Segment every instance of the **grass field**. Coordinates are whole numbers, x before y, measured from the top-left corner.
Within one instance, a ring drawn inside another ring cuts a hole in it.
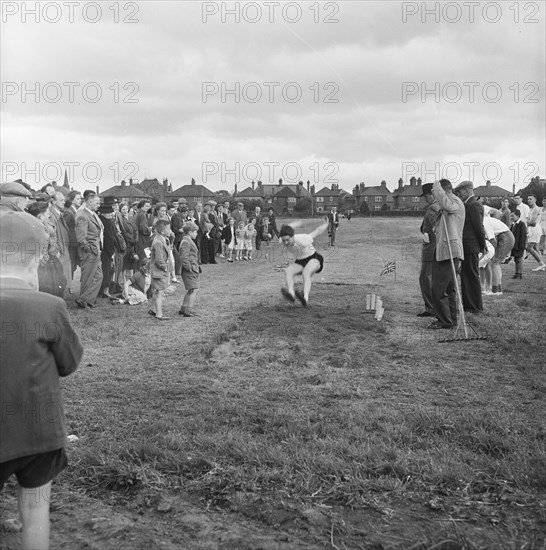
[[[523,281],[512,281],[513,263],[503,266],[504,296],[485,299],[484,313],[467,319],[484,341],[438,343],[446,332],[424,330],[427,320],[415,317],[423,309],[417,280],[420,266],[419,218],[342,220],[336,248],[325,249],[326,235],[317,240],[326,257],[325,270],[316,277],[308,309],[282,301],[279,290],[284,277],[272,267],[282,259],[276,244],[269,260],[203,266],[202,287],[197,301],[199,318],[178,317],[183,288],[166,301],[166,313],[174,319],[163,324],[147,316],[147,306],[111,306],[108,302],[93,311],[70,308],[86,349],[79,371],[62,382],[69,430],[80,439],[68,445],[70,466],[54,483],[52,512],[52,548],[314,549],[546,549],[546,356],[545,349],[546,281],[543,273],[532,273],[533,262],[527,259]],[[381,323],[364,311],[367,293],[381,294],[386,311]],[[15,517],[14,485],[3,492],[2,517]],[[397,275],[378,276],[385,262],[397,259]],[[3,530],[3,549],[16,547],[17,535]],[[302,232],[320,223],[308,220]]]

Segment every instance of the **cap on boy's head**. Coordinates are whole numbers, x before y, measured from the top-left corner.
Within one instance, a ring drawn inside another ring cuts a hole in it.
[[[0,211],[0,236],[1,256],[2,269],[7,266],[24,266],[34,261],[37,268],[43,249],[49,239],[44,226],[40,220],[33,216],[25,212],[9,211]]]

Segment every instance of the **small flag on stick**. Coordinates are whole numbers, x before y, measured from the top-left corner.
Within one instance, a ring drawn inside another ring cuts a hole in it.
[[[391,273],[394,273],[396,278],[396,259],[392,261],[387,263],[382,270],[380,274],[381,278],[384,275]]]

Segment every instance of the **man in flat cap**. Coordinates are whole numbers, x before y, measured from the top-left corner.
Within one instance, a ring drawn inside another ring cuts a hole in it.
[[[423,241],[422,250],[421,269],[419,278],[419,282],[424,304],[424,311],[416,315],[419,317],[435,317],[432,299],[432,266],[436,244],[436,237],[434,231],[434,226],[439,214],[440,207],[432,193],[433,183],[427,183],[422,186],[422,194],[428,206],[425,213],[420,229]]]
[[[464,310],[472,313],[476,313],[483,310],[481,286],[479,274],[478,256],[480,252],[487,254],[484,224],[483,226],[484,212],[482,204],[474,197],[472,181],[462,181],[455,189],[455,195],[461,199],[465,206],[465,221],[463,231],[463,241],[464,259],[461,264],[461,291]]]
[[[23,211],[30,201],[32,194],[26,187],[16,182],[8,182],[0,184],[0,211]]]
[[[460,261],[464,259],[463,244],[463,231],[465,216],[465,210],[462,201],[453,194],[451,181],[443,179],[434,183],[432,187],[432,194],[441,209],[434,223],[434,231],[436,239],[435,249],[432,266],[432,303],[435,315],[437,319],[427,326],[431,329],[450,329],[457,325],[457,313],[456,282],[452,265],[452,260],[456,271]]]

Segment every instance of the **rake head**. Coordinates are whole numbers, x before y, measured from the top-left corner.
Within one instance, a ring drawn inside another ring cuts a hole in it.
[[[486,340],[489,338],[486,336],[471,336],[467,337],[463,337],[438,340],[439,343],[447,343],[463,341],[480,340]]]

